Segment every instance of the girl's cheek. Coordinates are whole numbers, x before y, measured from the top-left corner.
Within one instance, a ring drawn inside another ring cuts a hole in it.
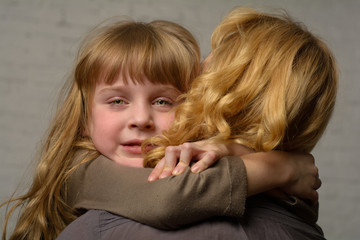
[[[167,130],[173,122],[175,118],[175,114],[173,113],[168,113],[168,115],[166,121],[166,129],[164,130]]]

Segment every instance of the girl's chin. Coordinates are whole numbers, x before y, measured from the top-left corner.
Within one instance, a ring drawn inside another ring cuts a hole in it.
[[[126,166],[132,167],[143,168],[143,158],[134,158],[122,157],[118,157],[120,158],[112,159],[119,164]]]

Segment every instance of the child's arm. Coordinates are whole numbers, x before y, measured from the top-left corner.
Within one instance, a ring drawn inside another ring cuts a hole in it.
[[[187,224],[197,222],[215,216],[233,216],[238,217],[243,215],[246,196],[246,171],[242,160],[236,157],[227,157],[220,160],[213,166],[198,174],[194,174],[188,169],[182,174],[178,176],[173,176],[150,183],[147,182],[147,178],[152,169],[145,169],[122,166],[104,157],[100,156],[93,161],[81,165],[70,178],[68,184],[68,202],[72,207],[90,209],[103,209],[157,228],[166,229],[175,229]]]
[[[317,190],[321,185],[321,181],[318,174],[318,169],[315,165],[313,156],[310,154],[306,154],[290,153],[278,151],[273,151],[271,152],[263,152],[247,154],[241,157],[243,160],[247,170],[248,196],[250,196],[270,190],[273,190],[269,194],[282,198],[287,198],[288,195],[310,200],[315,205],[318,201],[318,194]]]
[[[152,169],[133,168],[122,166],[102,156],[88,163],[81,165],[70,179],[68,184],[69,188],[68,194],[70,205],[77,208],[94,209],[103,209],[161,229],[175,229],[187,224],[206,219],[215,216],[232,216],[239,217],[243,214],[246,196],[284,186],[296,178],[291,174],[282,174],[288,170],[279,161],[268,157],[269,161],[263,161],[259,154],[244,156],[244,162],[251,162],[247,173],[242,160],[236,157],[225,157],[213,166],[198,174],[191,173],[189,168],[182,174],[178,176],[173,176],[150,183],[147,182],[147,177]],[[250,181],[247,186],[246,175]]]
[[[218,144],[210,143],[206,140],[198,142],[186,143],[179,146],[173,146],[167,147],[165,156],[156,166],[149,176],[148,180],[153,181],[159,178],[161,179],[173,175],[180,175],[192,162],[196,162],[190,169],[194,172],[200,172],[212,165],[220,158],[224,156],[240,156],[244,162],[247,170],[248,186],[248,196],[250,196],[279,187],[276,192],[278,196],[282,196],[291,195],[311,200],[315,204],[318,200],[318,194],[316,190],[322,185],[318,175],[318,170],[314,163],[314,159],[312,155],[308,154],[289,153],[277,151],[256,153],[248,148],[236,143],[222,144]]]

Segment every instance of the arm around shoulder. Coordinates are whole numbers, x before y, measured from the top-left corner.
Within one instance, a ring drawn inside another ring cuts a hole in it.
[[[152,169],[145,169],[122,166],[100,155],[97,159],[80,166],[69,180],[69,204],[75,208],[94,209],[103,209],[154,227],[162,229],[176,229],[182,226],[206,219],[215,216],[227,216],[238,217],[243,214],[247,190],[246,171],[242,160],[236,157],[225,157],[212,167],[198,174],[191,173],[189,169],[183,174],[148,183],[147,178]]]

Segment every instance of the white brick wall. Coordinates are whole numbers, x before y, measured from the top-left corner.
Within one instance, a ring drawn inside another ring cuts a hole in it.
[[[245,1],[225,0],[221,1],[211,0],[206,1],[196,0],[124,0],[120,1],[108,0],[101,1],[81,0],[30,0],[26,1],[12,0],[0,0],[0,154],[1,158],[0,181],[0,202],[6,200],[17,186],[27,167],[30,163],[40,139],[46,128],[55,103],[59,88],[70,69],[81,37],[95,24],[109,17],[123,15],[128,15],[137,20],[167,19],[181,23],[192,31],[201,44],[204,57],[209,51],[211,31],[230,8],[237,5],[243,5],[259,7],[284,8],[293,16],[307,25],[312,31],[317,33],[329,44],[336,56],[341,69],[340,86],[335,114],[324,137],[314,152],[323,182],[320,192],[320,223],[328,239],[360,239],[360,209],[358,204],[360,200],[359,174],[360,164],[358,155],[360,128],[360,85],[359,78],[360,50],[359,46],[360,40],[360,2],[356,0],[337,1],[333,0],[304,1],[288,0],[267,0]],[[2,226],[4,208],[1,208],[0,222]],[[26,176],[32,176],[28,171]]]

